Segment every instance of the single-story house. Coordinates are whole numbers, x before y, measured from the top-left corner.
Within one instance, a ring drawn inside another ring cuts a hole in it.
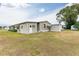
[[[62,25],[58,24],[52,24],[47,21],[34,22],[27,21],[29,22],[24,22],[10,26],[9,28],[11,29],[15,28],[16,29],[18,33],[22,33],[27,34],[32,33],[41,32],[54,31],[61,31],[62,29]]]

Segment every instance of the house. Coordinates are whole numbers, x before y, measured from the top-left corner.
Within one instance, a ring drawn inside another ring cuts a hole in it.
[[[41,32],[54,31],[61,31],[62,29],[62,25],[57,24],[53,24],[53,25],[47,21],[34,22],[33,22],[27,21],[29,22],[24,22],[10,26],[10,29],[16,29],[18,33],[22,33],[27,34],[32,33]]]
[[[75,30],[74,31],[79,29],[77,28],[73,25],[71,27],[71,30]]]
[[[9,30],[9,26],[2,26],[2,30],[3,29],[8,31]]]

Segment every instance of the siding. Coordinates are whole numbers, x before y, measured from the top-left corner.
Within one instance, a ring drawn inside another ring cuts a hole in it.
[[[19,28],[19,31],[17,32],[22,33],[27,33],[28,32],[27,29],[27,24],[21,24]]]
[[[26,23],[24,24],[20,24],[20,26],[18,32],[19,33],[29,34],[30,33],[29,30],[31,24],[31,26],[35,26],[36,27],[32,27],[32,33],[38,32],[37,31],[37,23]]]
[[[32,33],[38,32],[37,31],[37,23],[27,23],[28,25],[28,31],[29,33],[30,24],[32,28]]]
[[[51,25],[47,22],[40,22],[40,27],[39,25],[40,29],[40,32],[44,32],[49,31],[48,27],[47,26]],[[44,26],[45,23],[45,28]]]
[[[61,31],[62,29],[62,25],[52,25],[51,27],[51,31]]]

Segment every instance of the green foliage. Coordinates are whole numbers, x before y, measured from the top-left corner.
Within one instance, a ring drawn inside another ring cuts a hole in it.
[[[16,32],[18,31],[15,29],[10,29],[7,31]]]
[[[79,4],[75,4],[71,6],[68,6],[62,9],[62,11],[61,9],[59,13],[57,13],[57,19],[59,22],[64,21],[65,21],[67,29],[70,29],[72,24],[73,25],[76,23],[77,17],[79,10]],[[60,16],[60,20],[59,18]]]
[[[0,26],[0,29],[2,29],[2,26]]]

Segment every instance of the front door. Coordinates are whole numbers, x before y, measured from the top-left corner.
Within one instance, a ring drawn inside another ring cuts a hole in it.
[[[30,25],[29,32],[30,33],[32,33],[32,27]]]

